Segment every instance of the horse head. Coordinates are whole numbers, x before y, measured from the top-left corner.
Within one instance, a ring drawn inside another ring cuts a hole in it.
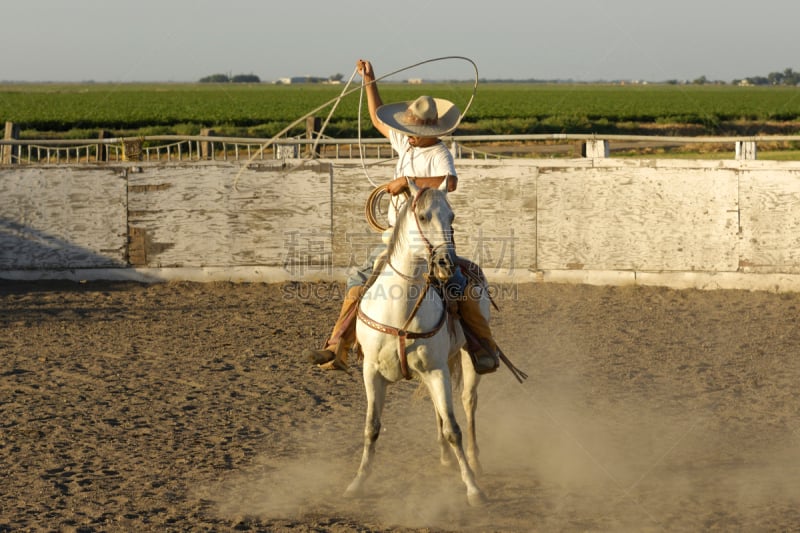
[[[411,239],[413,248],[424,257],[428,264],[428,272],[439,280],[444,282],[450,278],[455,270],[456,258],[452,225],[454,218],[454,213],[447,199],[447,180],[443,180],[440,186],[435,189],[419,187],[409,178],[409,187],[411,194],[410,204],[406,216],[415,220],[408,230],[415,237]]]

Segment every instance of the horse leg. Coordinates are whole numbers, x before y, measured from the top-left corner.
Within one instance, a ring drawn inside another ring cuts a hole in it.
[[[443,428],[443,420],[438,411],[434,405],[434,413],[436,418],[437,428],[437,441],[440,451],[440,462],[443,467],[451,467],[453,464],[453,457],[450,445],[447,439],[445,438]]]
[[[364,434],[364,446],[361,461],[355,477],[345,491],[345,497],[357,497],[363,493],[363,485],[370,473],[375,449],[375,445],[380,433],[381,424],[380,420],[384,404],[387,385],[386,380],[371,366],[364,366],[364,379],[367,401],[367,407]]]
[[[480,381],[480,376],[476,373],[470,357],[466,350],[462,350],[461,354],[462,374],[463,384],[461,394],[462,403],[466,416],[466,441],[465,450],[468,462],[473,471],[477,474],[481,474],[483,472],[481,464],[479,460],[479,448],[477,443],[476,428],[476,415],[478,400],[478,385]]]
[[[445,373],[440,370],[436,370],[429,373],[426,380],[434,405],[442,421],[442,430],[444,438],[449,442],[451,449],[457,460],[460,470],[462,480],[466,486],[468,503],[473,506],[483,505],[486,501],[486,496],[476,483],[475,476],[465,456],[463,448],[461,431],[455,418],[453,406],[451,388]]]

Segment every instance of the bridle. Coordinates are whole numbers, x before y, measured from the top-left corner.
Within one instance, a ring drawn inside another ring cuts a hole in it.
[[[452,233],[449,237],[448,241],[434,247],[423,233],[417,213],[418,201],[427,188],[423,187],[416,192],[409,208],[416,223],[418,232],[426,248],[428,257],[428,271],[422,274],[425,282],[424,287],[420,292],[410,313],[403,325],[399,328],[376,321],[365,314],[359,304],[358,311],[358,318],[368,326],[383,333],[398,337],[398,353],[402,374],[405,379],[410,379],[411,375],[408,366],[406,350],[406,339],[429,338],[435,335],[442,327],[446,321],[447,309],[443,306],[441,315],[436,325],[430,330],[423,332],[409,332],[407,328],[419,310],[423,300],[432,284],[431,274],[434,267],[433,263],[437,252],[442,247],[447,247],[452,241]],[[391,264],[390,257],[387,257],[387,264],[396,273],[407,281],[415,281],[417,277],[404,274],[400,272]]]
[[[438,257],[438,253],[442,248],[446,249],[453,244],[452,231],[448,236],[447,241],[438,245],[433,246],[422,230],[417,212],[418,203],[421,196],[429,187],[421,187],[412,199],[409,208],[414,216],[417,232],[426,248],[428,259],[428,266],[427,273],[422,275],[427,277],[429,282],[430,273],[434,271],[434,259]],[[391,257],[387,257],[387,264],[393,271],[406,281],[412,282],[416,280],[418,276],[409,275],[399,271],[391,262]],[[454,265],[448,260],[448,266],[451,270]]]

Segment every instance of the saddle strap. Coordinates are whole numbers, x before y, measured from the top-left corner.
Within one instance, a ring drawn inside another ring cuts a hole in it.
[[[398,342],[398,355],[400,363],[402,375],[407,380],[411,378],[411,375],[408,367],[408,363],[406,351],[406,344],[407,332],[403,330],[397,332]]]
[[[433,336],[440,330],[444,323],[447,315],[446,308],[443,312],[437,324],[433,329],[426,332],[412,332],[381,323],[367,316],[359,306],[358,311],[358,318],[371,328],[386,334],[397,336],[398,340],[398,353],[402,374],[405,379],[410,379],[411,375],[408,366],[406,350],[406,339],[429,338]]]

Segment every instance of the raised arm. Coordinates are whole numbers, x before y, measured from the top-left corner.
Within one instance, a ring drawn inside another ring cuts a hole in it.
[[[368,107],[371,120],[373,125],[383,136],[388,138],[390,129],[378,119],[376,111],[383,103],[378,90],[377,82],[375,82],[375,76],[373,68],[370,62],[359,58],[356,65],[357,71],[362,77],[365,84],[365,90],[367,97]]]

